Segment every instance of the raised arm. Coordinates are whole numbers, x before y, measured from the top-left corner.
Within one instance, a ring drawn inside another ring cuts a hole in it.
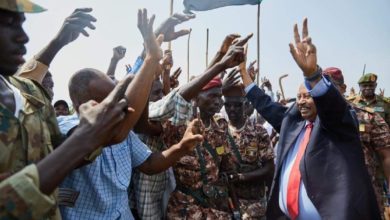
[[[159,62],[162,57],[162,52],[160,46],[164,38],[161,34],[156,40],[153,30],[154,15],[149,19],[147,14],[147,10],[143,9],[138,11],[138,27],[143,37],[146,54],[144,62],[139,72],[135,76],[129,85],[124,93],[124,96],[127,100],[129,108],[130,107],[136,110],[133,114],[127,115],[124,121],[121,126],[122,127],[121,131],[117,133],[117,140],[122,140],[127,136],[129,132],[135,125],[139,119],[142,113],[145,108],[150,92],[152,84],[155,78],[155,74],[159,66]]]
[[[110,61],[109,67],[106,74],[113,80],[115,81],[116,80],[115,75],[116,68],[119,61],[124,58],[124,57],[126,53],[126,48],[122,46],[116,46],[118,47],[113,48],[113,55]]]
[[[322,76],[322,70],[317,64],[317,51],[315,46],[313,43],[308,31],[308,21],[306,17],[303,22],[302,35],[302,39],[299,33],[297,24],[294,25],[294,35],[295,45],[290,42],[290,51],[295,61],[302,71],[303,73],[305,84],[310,94],[313,98],[317,109],[318,115],[321,120],[322,125],[326,128],[340,134],[346,134],[345,130],[356,131],[355,121],[349,106],[344,98],[330,82]]]
[[[180,87],[179,92],[182,97],[188,101],[189,101],[197,95],[206,84],[216,76],[226,69],[234,67],[238,65],[245,59],[244,50],[244,46],[253,35],[252,33],[246,37],[242,39],[237,41],[229,46],[227,51],[221,59],[212,66],[205,71],[204,73],[192,80],[188,83]],[[233,35],[229,35],[228,38]],[[229,41],[230,43],[233,41]]]
[[[35,60],[38,61],[46,66],[46,68],[38,68],[31,71],[29,70],[24,71],[22,66],[22,71],[19,75],[36,81],[42,84],[42,81],[47,72],[47,69],[50,65],[52,61],[57,54],[63,47],[77,39],[80,34],[81,34],[87,37],[90,36],[86,30],[87,27],[91,29],[95,29],[95,26],[91,23],[96,22],[96,18],[89,14],[93,10],[90,8],[78,8],[68,17],[65,20],[60,30],[54,38],[50,41],[48,45],[41,50],[36,56],[35,54]]]

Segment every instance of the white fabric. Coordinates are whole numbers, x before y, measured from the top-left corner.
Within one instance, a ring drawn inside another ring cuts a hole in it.
[[[23,106],[25,100],[21,94],[20,90],[18,89],[7,81],[1,74],[0,77],[5,83],[13,92],[13,94],[15,102],[15,112],[13,112],[14,115],[17,119],[18,117],[21,109],[22,111],[23,109],[24,104]]]

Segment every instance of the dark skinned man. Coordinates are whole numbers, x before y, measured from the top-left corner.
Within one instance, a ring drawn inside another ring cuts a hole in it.
[[[223,154],[225,146],[227,145],[226,139],[222,140],[220,137],[227,136],[227,122],[223,119],[221,120],[212,118],[222,108],[221,91],[221,81],[217,74],[221,73],[227,68],[233,67],[242,61],[244,55],[242,46],[248,41],[252,34],[232,45],[233,40],[240,36],[236,35],[229,35],[225,39],[219,51],[211,63],[210,67],[202,75],[195,78],[188,83],[180,87],[179,90],[187,90],[186,88],[193,87],[194,89],[188,91],[183,97],[194,97],[196,104],[200,110],[200,117],[205,125],[205,132],[206,140],[202,146],[197,146],[196,152],[180,159],[173,168],[176,180],[177,186],[175,190],[171,195],[168,205],[167,218],[170,219],[186,218],[191,219],[224,219],[229,218],[230,214],[226,199],[227,198],[226,187],[218,183],[218,177],[220,158],[218,154]],[[174,143],[181,138],[183,130],[183,126],[175,126],[170,123],[166,123],[164,131],[165,139],[165,143]]]
[[[242,87],[238,84],[234,84],[233,78],[235,72],[231,72],[227,77],[226,84],[223,85],[224,106],[228,117],[229,127],[228,139],[230,144],[228,145],[227,154],[223,156],[220,168],[220,171],[226,173],[227,183],[232,185],[229,192],[231,197],[236,197],[238,201],[234,205],[241,215],[241,219],[262,219],[265,217],[266,203],[266,187],[270,188],[270,183],[272,179],[274,167],[273,159],[274,155],[270,140],[266,130],[260,123],[253,124],[245,114],[245,106],[246,98]]]
[[[66,101],[64,100],[59,100],[55,102],[53,106],[54,106],[54,109],[57,117],[60,116],[65,116],[69,115],[69,107]]]
[[[353,115],[350,106],[328,79],[322,77],[322,71],[317,65],[317,57],[316,50],[309,35],[307,24],[307,19],[303,21],[302,39],[298,31],[298,26],[294,25],[294,34],[295,44],[290,43],[290,51],[295,61],[302,71],[305,81],[305,85],[301,85],[298,91],[296,104],[289,108],[274,102],[260,89],[253,82],[248,74],[241,71],[248,99],[252,102],[257,111],[280,133],[273,184],[271,188],[266,215],[268,219],[357,219],[368,220],[381,218],[375,195],[364,161],[364,156],[356,124],[356,119]]]
[[[360,95],[349,97],[348,100],[353,103],[360,107],[365,107],[369,111],[373,111],[378,113],[386,122],[390,127],[390,99],[374,94],[377,86],[377,80],[378,78],[376,74],[372,73],[369,73],[364,75],[360,78],[358,82],[360,90]]]
[[[19,65],[24,62],[23,57],[25,50],[24,44],[29,40],[22,27],[25,12],[39,12],[45,10],[39,6],[26,0],[12,1],[0,1],[0,67],[1,73],[0,88],[1,92],[0,103],[1,114],[0,175],[0,219],[60,219],[59,215],[56,215],[56,200],[52,194],[55,189],[67,174],[76,167],[93,151],[100,146],[113,143],[114,134],[122,128],[121,124],[126,115],[130,115],[134,110],[128,108],[127,103],[123,96],[123,84],[119,85],[110,95],[99,104],[92,100],[80,106],[80,124],[72,136],[50,154],[53,139],[49,138],[56,132],[51,133],[50,123],[55,120],[54,111],[50,104],[50,98],[46,96],[45,91],[37,83],[30,80],[12,76],[16,71]],[[79,31],[84,30],[81,26]],[[55,124],[51,124],[55,129]],[[23,100],[25,104],[21,104]]]

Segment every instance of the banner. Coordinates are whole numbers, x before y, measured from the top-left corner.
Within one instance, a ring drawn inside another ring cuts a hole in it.
[[[183,2],[185,9],[184,13],[191,13],[191,11],[205,11],[227,6],[240,5],[248,5],[246,4],[255,5],[260,4],[262,0],[184,0]]]

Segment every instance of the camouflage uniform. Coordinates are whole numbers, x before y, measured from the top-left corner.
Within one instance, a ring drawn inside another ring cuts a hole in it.
[[[376,95],[374,100],[370,102],[366,102],[360,95],[356,96],[347,98],[350,102],[354,103],[357,107],[361,108],[365,108],[367,111],[371,112],[375,112],[379,114],[386,122],[390,127],[390,99],[388,98]]]
[[[9,77],[9,80],[12,85],[19,89],[24,100],[22,109],[19,114],[18,118],[0,103],[0,179],[1,181],[26,167],[27,165],[38,162],[52,151],[54,142],[60,143],[61,137],[54,112],[49,99],[43,88],[39,84],[27,79],[16,77]],[[28,212],[35,212],[26,208],[35,200],[27,195],[26,199],[22,194],[20,198],[15,198],[15,204],[11,206],[13,197],[9,197],[7,207],[15,206],[16,210],[12,211],[12,215],[19,217],[24,216]],[[2,210],[1,215],[5,215],[7,211]],[[55,210],[55,206],[53,206],[51,210]],[[23,201],[28,198],[29,200]]]
[[[219,167],[221,159],[220,155],[225,154],[228,145],[227,136],[227,123],[225,119],[215,117],[212,121],[210,127],[205,129],[203,146],[198,145],[192,153],[181,158],[173,167],[177,185],[176,189],[171,195],[168,205],[167,218],[170,219],[231,219],[230,212],[227,202],[227,188],[219,180]],[[168,146],[178,143],[185,131],[186,127],[184,126],[175,127],[168,124],[165,128],[166,142]]]
[[[389,127],[386,123],[383,118],[373,111],[365,107],[361,107],[354,104],[352,104],[356,112],[359,123],[359,129],[361,142],[363,147],[363,151],[365,155],[365,162],[369,172],[374,188],[377,198],[379,206],[383,214],[384,207],[384,203],[382,195],[383,193],[383,182],[385,178],[382,167],[382,162],[378,154],[378,150],[386,148],[390,148],[390,132]]]
[[[270,140],[266,130],[260,123],[251,124],[249,118],[241,129],[237,130],[229,126],[229,137],[230,147],[227,151],[226,158],[221,165],[221,171],[237,173],[244,173],[254,171],[262,167],[264,163],[273,160],[274,155]],[[252,182],[239,182],[234,184],[234,188],[238,197],[242,219],[261,219],[265,216],[266,204],[266,188],[265,181],[254,181]]]

